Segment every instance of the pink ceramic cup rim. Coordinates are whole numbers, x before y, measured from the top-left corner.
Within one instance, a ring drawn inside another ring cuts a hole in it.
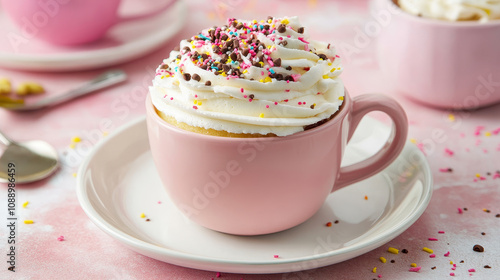
[[[287,141],[303,137],[307,137],[311,134],[317,133],[317,131],[326,129],[343,119],[343,116],[347,114],[352,101],[348,93],[347,89],[344,88],[344,101],[340,108],[330,120],[316,127],[285,136],[267,137],[255,137],[251,138],[235,137],[224,137],[197,133],[185,130],[171,124],[162,119],[156,112],[153,104],[150,99],[149,94],[147,97],[148,114],[152,115],[153,119],[165,128],[176,131],[178,133],[190,134],[190,136],[208,141],[235,142],[248,142],[257,141],[261,142],[280,141]]]
[[[437,19],[431,18],[419,17],[411,14],[407,12],[402,9],[392,0],[381,0],[385,2],[389,2],[389,5],[393,5],[402,12],[394,15],[395,16],[400,16],[405,18],[408,20],[416,21],[420,23],[445,27],[453,28],[457,28],[468,29],[489,27],[494,26],[498,26],[500,29],[500,19],[495,19],[487,22],[481,23],[477,21],[457,21],[455,22]]]

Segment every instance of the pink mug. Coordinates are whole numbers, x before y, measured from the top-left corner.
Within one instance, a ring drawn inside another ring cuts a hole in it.
[[[103,37],[110,28],[116,24],[121,22],[140,19],[160,13],[176,2],[176,0],[168,0],[162,8],[141,15],[126,17],[122,17],[118,15],[118,10],[121,0],[1,0],[2,8],[18,26],[22,36],[26,39],[36,38],[57,45],[77,45],[92,42]]]
[[[378,59],[380,67],[386,78],[387,82],[391,84],[394,90],[420,103],[438,108],[461,109],[477,108],[500,102],[500,19],[484,23],[474,21],[456,22],[418,17],[403,11],[391,0],[375,0],[375,14],[385,14],[390,16],[389,22],[381,28],[381,33],[378,39]],[[401,10],[391,15],[388,11]]]
[[[241,235],[255,235],[273,233],[288,229],[304,222],[317,212],[331,192],[374,175],[395,160],[405,145],[408,128],[406,114],[400,105],[391,98],[381,95],[362,95],[351,100],[346,90],[344,103],[337,115],[327,122],[317,127],[288,136],[280,137],[246,138],[230,138],[204,135],[186,131],[169,124],[158,116],[149,96],[146,101],[148,135],[153,158],[164,187],[177,208],[193,221],[207,228],[226,233]],[[340,166],[345,147],[363,116],[369,112],[378,110],[386,113],[394,123],[392,132],[385,146],[373,156],[361,162],[341,168]]]

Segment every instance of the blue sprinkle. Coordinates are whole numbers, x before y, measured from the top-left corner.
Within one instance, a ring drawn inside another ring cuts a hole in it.
[[[253,50],[255,48],[252,46],[248,47]]]
[[[274,70],[270,68],[269,71],[270,72],[273,74],[275,74],[275,71]]]
[[[200,34],[197,36],[206,40],[211,40],[211,39],[201,34]]]

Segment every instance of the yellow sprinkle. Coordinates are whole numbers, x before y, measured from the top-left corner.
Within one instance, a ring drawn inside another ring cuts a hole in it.
[[[260,61],[259,63],[261,66],[262,68],[264,66],[264,62]]]
[[[410,138],[410,142],[414,144],[418,143],[417,142],[417,140],[413,138]]]
[[[272,23],[272,20],[270,19],[269,18],[267,22],[269,23]]]
[[[478,173],[477,173],[474,175],[478,178],[480,178],[482,176]]]
[[[425,246],[422,250],[426,252],[431,254],[432,252],[433,254],[433,250],[426,247]]]
[[[226,77],[227,76],[225,72],[222,72],[220,75],[224,77]]]
[[[77,177],[77,173],[72,173],[72,176],[76,178]]]
[[[259,82],[264,83],[264,80],[262,79],[260,79]]]
[[[264,113],[262,113],[258,116],[261,118],[264,118]]]
[[[482,212],[489,212],[489,210],[485,208],[481,209],[484,211]]]
[[[415,263],[411,263],[410,266],[413,267],[417,267],[417,264]]]
[[[26,208],[29,203],[29,201],[25,201],[22,205],[23,208]]]
[[[269,76],[265,78],[264,81],[265,82],[272,82],[272,80]]]
[[[71,142],[75,143],[80,142],[81,142],[81,138],[76,136],[77,137],[72,137],[71,140]]]
[[[333,68],[329,71],[332,72],[333,72],[337,69]]]
[[[341,70],[341,67],[339,67],[335,70]]]
[[[376,273],[377,269],[377,267],[375,267],[372,269],[372,273]]]
[[[330,62],[329,61],[328,66],[331,66],[333,64]]]
[[[485,136],[489,137],[490,136],[493,134],[490,132],[485,132]]]
[[[254,19],[252,22],[252,23],[256,24],[257,22],[258,21]]]
[[[143,213],[141,213],[140,217],[143,218],[145,218],[147,216]]]
[[[331,78],[327,75],[324,75],[322,76],[324,80],[325,79]]]
[[[287,25],[285,24],[289,24],[289,20],[287,19],[283,19],[281,22],[281,23]]]
[[[344,100],[344,98],[345,97],[341,96],[337,99],[342,100]]]
[[[104,135],[102,136],[107,136],[109,133],[106,131],[105,130],[102,134]]]
[[[390,253],[394,254],[398,254],[399,252],[399,250],[395,248],[391,247],[389,247],[387,251]]]
[[[200,101],[198,101],[198,105],[201,106],[202,104],[202,102]]]
[[[242,73],[244,74],[248,73],[248,70],[245,69]]]
[[[454,120],[455,122],[455,116],[453,114],[449,114],[448,117],[449,121],[453,122]]]
[[[193,103],[194,103],[195,106],[197,103],[198,103],[196,99],[195,99]]]
[[[379,258],[382,263],[386,263],[387,260],[385,259],[387,258],[381,257]]]
[[[366,200],[368,200],[368,196],[366,194],[364,198]]]
[[[32,220],[24,220],[24,224],[32,224],[35,222]]]
[[[71,143],[69,146],[71,149],[75,149],[76,145],[75,143]]]
[[[453,261],[450,261],[451,266],[453,263]]]

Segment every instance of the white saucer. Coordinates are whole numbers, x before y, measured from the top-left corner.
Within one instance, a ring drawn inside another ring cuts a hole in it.
[[[33,39],[22,37],[23,33],[10,22],[6,15],[0,12],[0,34],[5,34],[4,42],[0,46],[0,66],[22,70],[49,71],[76,71],[94,69],[114,65],[132,60],[150,52],[164,43],[181,29],[185,22],[187,11],[187,4],[183,1],[179,1],[170,8],[154,16],[134,21],[120,23],[110,29],[105,37],[98,41],[87,45],[71,47],[58,47]],[[161,5],[165,1],[156,1],[150,8],[155,8],[154,4]],[[130,6],[124,6],[126,11],[139,8]],[[25,39],[19,40],[20,37]]]
[[[424,211],[430,200],[432,192],[432,179],[430,169],[423,154],[412,144],[408,142],[398,160],[381,173],[366,180],[333,193],[318,213],[309,220],[294,228],[274,234],[250,237],[229,235],[206,229],[187,220],[172,204],[162,186],[153,163],[147,137],[145,118],[141,118],[115,132],[97,146],[79,169],[77,193],[82,208],[92,221],[105,232],[131,249],[139,253],[161,261],[192,268],[215,271],[237,273],[275,273],[297,271],[324,266],[347,260],[379,247],[399,235],[417,220]],[[345,163],[352,163],[373,153],[383,144],[389,128],[374,119],[365,118],[360,125],[346,152]],[[327,221],[334,224],[330,227],[326,226]],[[140,218],[142,212],[147,218]]]

